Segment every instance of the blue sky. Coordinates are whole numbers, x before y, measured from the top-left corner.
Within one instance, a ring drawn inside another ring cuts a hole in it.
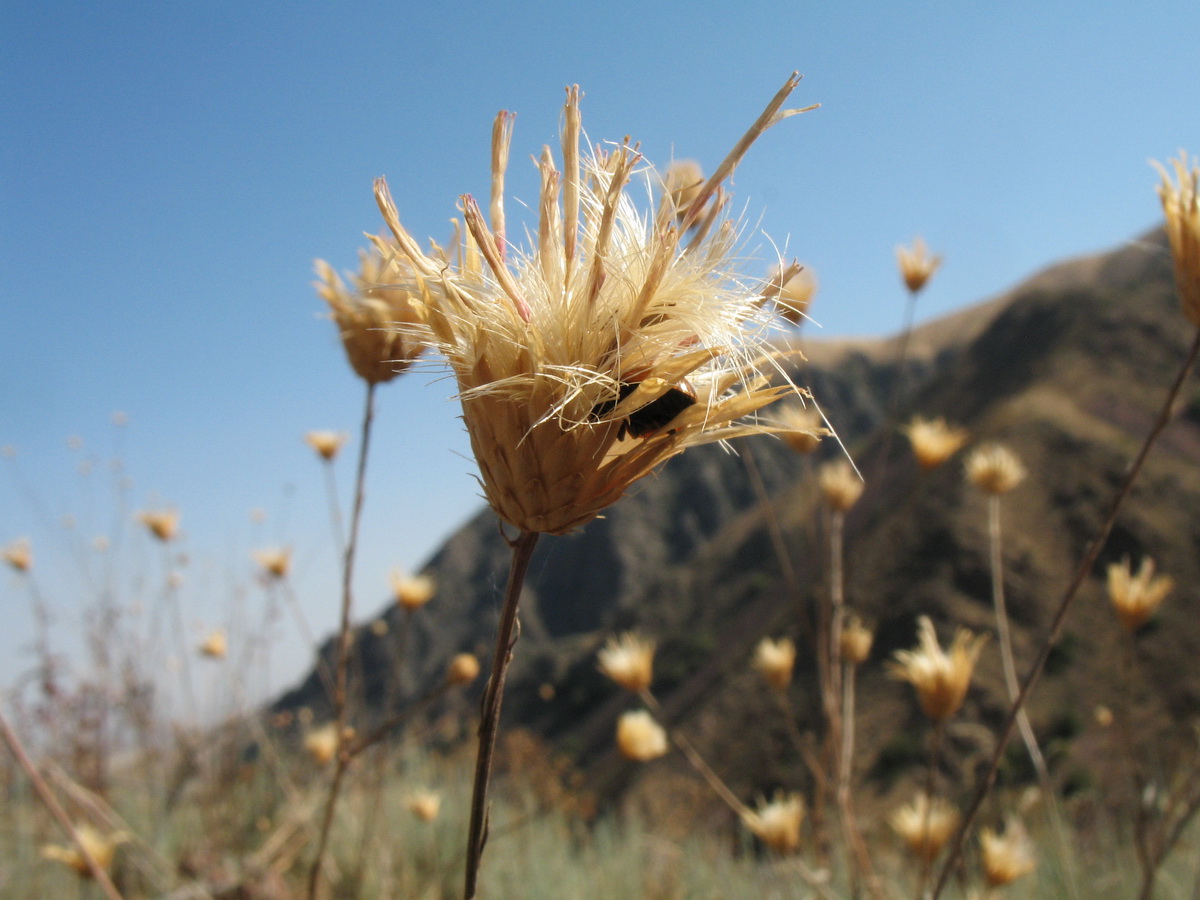
[[[813,268],[822,285],[811,313],[828,336],[894,331],[904,308],[892,250],[920,233],[947,261],[920,300],[919,319],[983,300],[1060,257],[1106,249],[1134,237],[1160,219],[1148,160],[1200,149],[1195,38],[1200,32],[1200,3],[710,3],[507,4],[7,3],[0,9],[0,443],[17,454],[0,460],[0,546],[25,534],[34,540],[39,586],[53,607],[64,647],[88,602],[83,545],[101,532],[113,539],[133,509],[169,504],[180,509],[192,577],[185,591],[186,628],[194,634],[263,603],[247,553],[266,542],[296,546],[298,602],[319,634],[336,623],[336,570],[322,472],[300,437],[311,428],[356,431],[362,396],[310,283],[315,256],[349,269],[365,232],[380,228],[370,182],[386,174],[406,225],[416,234],[445,239],[458,194],[487,195],[490,123],[500,108],[517,112],[509,195],[531,201],[536,191],[530,156],[556,139],[564,85],[582,85],[584,127],[593,142],[632,135],[652,163],[690,156],[711,170],[792,70],[805,74],[794,104],[822,103],[822,109],[781,123],[753,148],[734,178],[735,201],[761,230],[762,272],[773,241]],[[378,610],[391,566],[417,567],[480,502],[449,382],[422,372],[381,388],[358,581],[359,613]],[[0,638],[0,685],[29,666],[28,586],[0,573],[0,608],[10,626]],[[294,627],[281,623],[273,688],[284,685],[307,661]],[[136,530],[118,543],[148,582],[162,573]],[[113,500],[115,457],[121,460],[123,506]],[[343,491],[349,488],[350,456],[336,466]],[[109,421],[117,409],[129,416],[121,430]]]

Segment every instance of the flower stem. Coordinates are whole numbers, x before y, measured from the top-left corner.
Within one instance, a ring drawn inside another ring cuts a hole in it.
[[[1089,576],[1114,524],[1117,515],[1138,476],[1153,445],[1172,417],[1174,404],[1182,386],[1190,374],[1200,353],[1200,329],[1197,329],[1192,345],[1140,450],[1128,469],[1101,528],[1089,546],[1073,578],[1060,601],[1046,639],[1014,702],[996,743],[988,770],[979,785],[954,839],[951,851],[940,873],[931,898],[936,900],[948,882],[950,874],[960,858],[966,837],[983,802],[995,781],[1000,764],[1016,724],[1017,718],[1034,686],[1038,681],[1052,650],[1059,640],[1067,616],[1083,584]]]
[[[352,636],[351,627],[353,571],[359,527],[364,499],[364,488],[371,429],[374,416],[375,383],[367,382],[361,437],[355,484],[355,493],[348,540],[345,547],[342,577],[342,595],[341,616],[332,702],[337,734],[337,750],[335,756],[335,767],[322,819],[316,855],[309,873],[307,900],[316,900],[320,878],[337,801],[351,757],[346,751],[347,689]]]
[[[537,532],[522,531],[510,544],[513,556],[498,628],[490,675],[484,692],[479,729],[479,743],[474,777],[466,861],[464,900],[470,900],[476,896],[478,876],[488,829],[487,795],[503,697],[504,684],[518,631],[517,618],[521,590],[539,536]]]

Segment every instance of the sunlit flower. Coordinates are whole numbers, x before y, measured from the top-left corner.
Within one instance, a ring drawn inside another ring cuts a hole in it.
[[[627,632],[620,635],[609,637],[605,645],[598,653],[598,667],[603,674],[628,691],[636,693],[651,686],[653,678],[653,660],[656,647],[654,640],[646,639],[634,632]]]
[[[401,571],[397,569],[391,573],[391,584],[394,598],[397,604],[407,611],[412,612],[424,606],[436,594],[436,583],[433,577],[428,575],[407,576]]]
[[[993,443],[976,448],[966,459],[965,466],[968,480],[981,491],[990,495],[999,495],[1009,492],[1025,479],[1027,472],[1020,460],[1013,452],[1003,445]]]
[[[110,869],[116,850],[119,845],[128,841],[128,836],[123,831],[105,835],[86,823],[85,823],[74,827],[81,843],[98,866],[106,871]],[[64,845],[48,844],[40,847],[40,854],[43,858],[60,862],[68,866],[81,878],[92,878],[92,873],[83,855],[75,844]]]
[[[925,616],[919,618],[919,650],[898,650],[889,668],[893,677],[913,683],[924,712],[934,721],[941,722],[953,715],[961,706],[965,698],[974,668],[987,635],[973,636],[967,629],[959,629],[948,653],[941,649],[931,620]]]
[[[1156,163],[1162,179],[1157,189],[1164,210],[1167,233],[1172,253],[1176,282],[1185,315],[1194,324],[1200,327],[1200,168],[1194,158],[1189,162],[1186,152],[1180,150],[1180,158],[1169,161],[1175,173],[1174,183],[1165,167]]]
[[[826,503],[835,511],[845,513],[857,502],[864,490],[864,481],[845,458],[837,458],[821,465],[818,474],[818,482]]]
[[[283,579],[289,574],[291,560],[291,548],[268,548],[254,551],[252,556],[262,569],[264,574],[273,579]]]
[[[743,813],[743,820],[749,829],[765,844],[774,851],[781,853],[792,853],[800,846],[800,831],[806,807],[800,794],[778,794],[770,802],[760,801],[756,810]]]
[[[665,755],[669,748],[666,732],[646,710],[625,712],[618,720],[616,741],[619,750],[626,758],[642,762],[649,761]]]
[[[350,364],[356,373],[370,384],[384,383],[393,379],[410,366],[425,348],[420,305],[402,284],[410,279],[409,266],[384,243],[383,248],[360,251],[360,272],[350,277],[354,289],[348,289],[330,265],[322,259],[315,262],[315,270],[319,280],[313,283],[316,291],[329,305]]]
[[[305,442],[316,451],[321,458],[326,461],[332,461],[336,456],[347,439],[347,435],[340,432],[318,430],[307,432],[304,437]]]
[[[580,158],[579,88],[568,89],[562,137],[563,171],[558,170],[548,147],[539,158],[541,185],[535,246],[524,252],[513,250],[504,232],[504,190],[512,117],[502,112],[493,131],[491,204],[488,221],[471,195],[461,197],[465,226],[454,266],[426,254],[402,225],[385,181],[376,181],[376,199],[399,249],[377,240],[379,252],[403,259],[413,274],[405,283],[418,297],[435,346],[456,374],[463,414],[488,501],[502,519],[522,531],[561,534],[580,528],[662,462],[691,446],[780,429],[746,418],[796,388],[767,385],[782,367],[761,350],[768,323],[760,292],[746,286],[732,269],[736,230],[722,219],[719,187],[759,133],[792,111],[779,111],[798,79],[789,80],[748,134],[681,212],[666,202],[657,216],[639,211],[628,185],[642,159],[627,143]]]
[[[24,573],[29,571],[33,561],[31,543],[28,538],[19,538],[0,550],[0,557],[10,566],[18,572]]]
[[[786,690],[791,682],[796,655],[795,643],[789,638],[782,638],[778,640],[763,638],[756,647],[752,664],[761,674],[770,687],[778,691]]]
[[[968,435],[965,429],[949,425],[943,418],[928,420],[921,417],[915,417],[903,430],[909,439],[915,456],[921,469],[930,470],[938,467],[962,448],[967,439]]]
[[[930,254],[923,238],[917,236],[911,249],[901,246],[896,247],[896,256],[902,278],[909,291],[915,294],[921,290],[936,271],[942,262],[941,256]]]
[[[1036,860],[1032,844],[1023,825],[1016,818],[1008,818],[1002,835],[988,828],[980,829],[980,841],[985,878],[988,884],[993,887],[1005,886],[1036,869]]]
[[[226,635],[223,629],[216,629],[210,633],[200,645],[199,650],[202,655],[214,659],[221,659],[225,657],[227,653],[227,640]]]
[[[472,653],[460,653],[453,656],[447,671],[447,683],[457,686],[469,684],[477,678],[480,671],[480,662]]]
[[[170,542],[177,534],[179,519],[179,513],[173,510],[151,511],[140,511],[137,516],[139,522],[147,528],[155,538],[163,542]]]
[[[413,792],[408,798],[406,805],[408,810],[422,822],[429,823],[436,820],[440,812],[441,800],[440,794],[432,791],[424,790]]]
[[[1107,581],[1109,597],[1123,626],[1131,633],[1142,627],[1157,610],[1174,585],[1173,579],[1167,575],[1155,576],[1155,562],[1148,557],[1143,557],[1136,575],[1132,574],[1130,562],[1127,557],[1119,564],[1110,564],[1107,571]]]
[[[936,858],[957,829],[960,819],[958,811],[943,799],[935,798],[931,804],[927,795],[922,793],[916,796],[914,801],[894,811],[889,821],[894,831],[905,841],[913,855],[922,861],[929,862]]]

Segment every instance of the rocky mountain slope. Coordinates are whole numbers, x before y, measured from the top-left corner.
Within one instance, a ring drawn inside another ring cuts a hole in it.
[[[930,614],[945,639],[960,624],[977,632],[993,630],[985,501],[964,479],[960,458],[922,476],[903,437],[884,438],[887,428],[914,415],[941,416],[969,428],[973,443],[997,439],[1017,452],[1030,477],[1003,501],[1005,581],[1019,670],[1032,661],[1059,597],[1179,366],[1193,333],[1178,309],[1164,236],[1159,230],[1104,254],[1056,265],[997,298],[917,329],[901,371],[897,339],[819,343],[796,337],[808,358],[796,375],[808,385],[867,479],[866,493],[847,518],[847,604],[877,628],[876,644],[859,677],[859,768],[868,789],[883,795],[923,756],[924,724],[909,687],[888,677],[883,663],[896,649],[913,645],[917,615]],[[639,768],[619,760],[612,748],[615,719],[633,702],[596,672],[595,650],[612,634],[632,627],[659,640],[654,688],[673,727],[683,730],[742,797],[808,783],[779,706],[747,661],[763,636],[793,635],[801,651],[790,699],[803,731],[816,724],[817,702],[808,622],[826,586],[824,529],[810,460],[769,438],[754,438],[727,452],[715,446],[679,456],[577,536],[541,540],[522,604],[522,630],[507,691],[504,727],[531,729],[584,768],[589,785],[608,796],[648,797],[647,780],[686,770],[677,757]],[[1200,712],[1200,622],[1200,388],[1193,377],[1086,587],[1030,710],[1063,786],[1075,789],[1110,776],[1111,754],[1091,710],[1133,700],[1149,736],[1181,732]],[[404,655],[405,677],[412,690],[437,681],[450,654],[469,649],[487,659],[510,555],[494,518],[485,508],[427,563],[439,595],[413,620]],[[1121,637],[1102,585],[1107,562],[1150,554],[1178,585],[1153,624],[1140,636],[1134,671],[1119,666]],[[984,653],[962,720],[950,736],[950,759],[964,771],[985,752],[1007,706],[995,640]],[[400,627],[400,611],[388,605],[379,613],[391,626],[383,637],[363,626],[357,635],[365,696],[382,697]],[[277,707],[322,706],[325,695],[315,674],[277,702]],[[1021,778],[1018,753],[1008,777]],[[819,458],[840,452],[829,440]]]

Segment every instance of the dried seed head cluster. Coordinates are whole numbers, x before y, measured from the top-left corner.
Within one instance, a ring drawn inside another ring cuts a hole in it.
[[[1148,557],[1144,557],[1135,576],[1132,572],[1128,557],[1118,564],[1111,564],[1106,572],[1109,597],[1124,628],[1131,633],[1142,627],[1157,610],[1174,585],[1173,579],[1167,575],[1155,576],[1155,562]]]
[[[440,812],[441,800],[441,795],[433,791],[423,790],[412,793],[409,797],[406,804],[407,808],[416,818],[425,823],[430,823],[436,820]]]
[[[24,573],[30,571],[33,561],[31,543],[28,538],[20,538],[0,550],[0,557],[11,567],[18,572]]]
[[[921,793],[910,803],[895,810],[889,820],[892,828],[906,843],[914,856],[921,861],[930,862],[938,856],[958,827],[960,819],[958,811],[941,798],[935,798],[931,803],[927,794]]]
[[[317,292],[329,305],[350,364],[354,371],[369,384],[383,383],[391,380],[410,366],[426,347],[421,315],[422,307],[402,285],[411,277],[404,259],[383,243],[380,247],[360,252],[360,272],[350,277],[354,290],[349,289],[328,263],[323,260],[315,261],[315,270],[319,280],[313,283]]]
[[[469,653],[459,653],[452,658],[447,671],[447,681],[450,685],[459,686],[470,684],[478,677],[480,670],[480,664],[477,657]]]
[[[682,210],[668,200],[656,215],[640,212],[629,187],[641,158],[628,143],[580,157],[581,125],[578,88],[568,89],[561,139],[563,166],[560,172],[547,146],[537,162],[542,179],[533,249],[516,253],[505,238],[504,185],[512,117],[502,112],[494,127],[490,225],[472,196],[461,197],[464,225],[453,265],[426,254],[403,226],[384,180],[376,181],[376,198],[397,245],[376,241],[381,255],[402,259],[433,345],[446,358],[456,377],[463,414],[488,501],[501,518],[522,531],[560,534],[579,529],[660,463],[692,446],[780,428],[745,419],[796,388],[767,385],[779,364],[760,352],[768,322],[759,290],[744,286],[731,261],[736,229],[721,217],[725,198],[719,188],[756,137],[787,114],[782,103],[799,82],[795,76],[786,83],[749,132]]]
[[[784,269],[777,270],[773,275],[767,292],[773,301],[776,313],[782,318],[793,325],[798,324],[806,317],[807,311],[818,288],[816,276],[809,267],[794,267],[791,271]]]
[[[779,853],[791,853],[796,851],[800,844],[800,834],[806,806],[800,794],[777,794],[770,802],[760,801],[756,810],[743,813],[743,820],[752,833],[771,849]]]
[[[261,568],[264,575],[271,579],[284,579],[289,574],[291,562],[291,548],[269,548],[254,551],[252,557]]]
[[[757,644],[752,664],[762,675],[764,679],[771,688],[780,691],[786,690],[791,683],[796,655],[796,645],[789,637],[776,640],[765,638]]]
[[[1009,492],[1021,483],[1027,475],[1027,471],[1017,456],[1005,446],[993,443],[976,448],[968,457],[965,464],[968,479],[977,489],[989,495],[996,496]]]
[[[771,419],[783,430],[780,436],[789,447],[799,453],[807,455],[816,450],[823,438],[831,433],[816,408],[798,403],[780,403],[771,410]]]
[[[618,720],[616,742],[620,753],[628,759],[645,762],[664,756],[669,748],[666,732],[646,710],[625,712]]]
[[[927,716],[936,722],[942,722],[956,713],[964,701],[974,668],[988,635],[973,636],[967,629],[959,629],[948,653],[941,649],[931,620],[925,616],[919,618],[919,648],[915,650],[901,650],[896,652],[889,668],[893,677],[910,682],[915,688],[922,707]]]
[[[826,503],[835,511],[843,513],[851,509],[861,496],[864,489],[864,481],[845,458],[839,458],[821,465],[818,475],[819,485]]]
[[[911,249],[901,246],[896,247],[896,256],[902,278],[909,291],[915,294],[921,290],[936,271],[942,262],[942,257],[938,255],[931,255],[923,239],[919,235],[915,239]]]
[[[424,606],[436,594],[436,580],[430,575],[406,576],[399,570],[393,570],[391,577],[391,584],[394,598],[397,604],[408,612],[412,612]]]
[[[98,866],[106,871],[110,869],[118,846],[129,841],[129,836],[123,832],[107,834],[102,833],[86,823],[74,827],[80,842]],[[66,846],[48,843],[40,848],[41,858],[60,862],[68,866],[81,878],[88,879],[92,878],[92,872],[79,848],[73,844]]]
[[[147,528],[156,539],[163,542],[169,542],[178,534],[179,513],[173,510],[153,511],[145,510],[137,514],[138,521]]]
[[[1036,859],[1030,839],[1023,825],[1016,818],[1008,818],[1002,835],[989,828],[980,829],[980,841],[985,879],[990,887],[1003,887],[1036,869]]]
[[[949,425],[943,418],[929,420],[916,416],[903,430],[909,439],[915,456],[921,468],[928,471],[938,467],[960,450],[966,442],[968,435],[965,429]]]
[[[1162,179],[1157,189],[1164,210],[1167,232],[1173,258],[1176,282],[1185,315],[1194,324],[1200,327],[1200,168],[1194,159],[1189,163],[1187,153],[1181,150],[1179,158],[1169,161],[1175,173],[1174,183],[1165,167],[1156,163]]]
[[[649,688],[653,679],[653,659],[656,646],[654,641],[643,638],[635,632],[627,632],[617,636],[610,637],[598,653],[598,667],[602,673],[623,688],[631,692],[636,693]]]
[[[668,166],[663,178],[663,192],[662,203],[669,206],[669,215],[678,220],[684,217],[698,196],[706,181],[701,166],[695,160],[685,159],[675,161]]]
[[[843,628],[839,641],[839,651],[841,659],[854,665],[859,665],[866,661],[869,657],[874,638],[873,632],[862,623],[857,616],[850,616]]]
[[[332,461],[336,456],[347,439],[347,434],[331,431],[310,431],[305,434],[304,440],[324,461]]]
[[[333,721],[308,732],[305,736],[303,742],[304,748],[318,765],[326,765],[332,760],[337,752],[339,743],[337,726]],[[348,728],[344,733],[347,738],[353,737],[353,730]]]
[[[199,650],[202,656],[214,659],[223,659],[227,654],[228,647],[226,634],[223,629],[216,629],[209,634],[199,646]]]

